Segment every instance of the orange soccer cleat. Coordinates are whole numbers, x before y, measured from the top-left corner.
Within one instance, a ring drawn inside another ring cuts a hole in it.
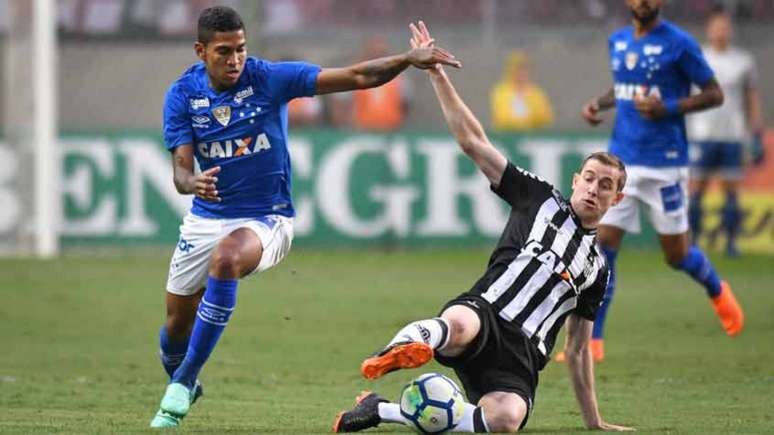
[[[377,354],[363,361],[361,365],[361,373],[366,379],[373,380],[377,379],[387,373],[400,369],[411,368],[415,368],[425,364],[433,358],[434,352],[430,346],[424,343],[412,342],[399,342],[389,346],[385,349]]]
[[[742,309],[736,299],[729,284],[725,281],[721,281],[721,291],[719,295],[711,299],[713,307],[720,321],[723,328],[729,336],[734,336],[738,334],[742,331],[744,324],[744,314]]]
[[[596,364],[604,360],[604,339],[591,339],[590,343],[590,347],[593,359]],[[567,360],[564,351],[560,351],[554,356],[554,361],[559,363],[563,363]]]

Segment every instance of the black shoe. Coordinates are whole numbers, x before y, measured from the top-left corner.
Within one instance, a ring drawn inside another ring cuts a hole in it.
[[[356,399],[356,404],[351,410],[340,412],[337,416],[332,429],[334,433],[355,432],[378,426],[381,422],[378,411],[378,404],[384,402],[389,402],[376,394],[368,391],[363,391]]]

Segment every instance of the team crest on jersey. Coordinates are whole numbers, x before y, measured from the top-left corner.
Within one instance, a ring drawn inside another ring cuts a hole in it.
[[[625,64],[628,70],[632,70],[636,67],[639,56],[636,52],[627,52],[625,58]]]
[[[231,116],[231,106],[220,106],[213,109],[212,110],[213,115],[218,122],[223,126],[227,126],[230,120]]]

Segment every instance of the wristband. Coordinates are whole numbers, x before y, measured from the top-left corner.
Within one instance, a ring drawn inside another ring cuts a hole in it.
[[[671,116],[680,114],[679,100],[677,99],[668,99],[663,101],[664,106],[666,110],[666,113]]]

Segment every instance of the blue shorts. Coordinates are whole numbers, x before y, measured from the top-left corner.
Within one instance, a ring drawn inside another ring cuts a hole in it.
[[[717,174],[723,178],[728,179],[738,179],[742,177],[743,161],[743,144],[740,142],[731,142],[706,141],[692,144],[691,151],[691,178],[706,178],[713,174]]]

